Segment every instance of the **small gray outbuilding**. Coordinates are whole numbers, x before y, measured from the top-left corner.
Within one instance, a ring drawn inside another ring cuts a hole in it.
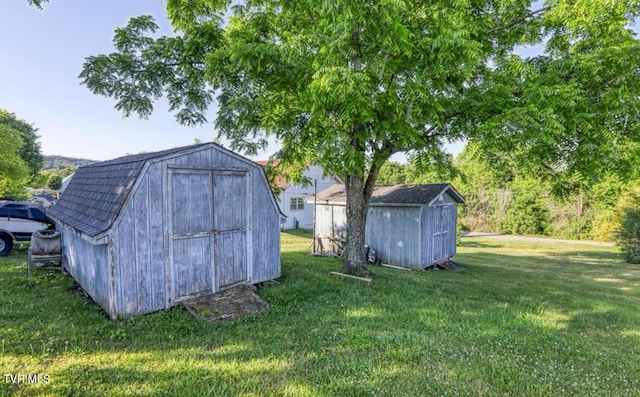
[[[376,186],[370,201],[366,223],[365,244],[374,249],[377,257],[384,263],[412,269],[424,269],[438,261],[452,257],[456,252],[456,239],[457,205],[465,202],[464,197],[449,184],[429,184],[427,185],[402,185]],[[337,184],[319,193],[316,198],[315,233],[343,240],[347,233],[346,210],[346,194],[343,185]]]
[[[151,153],[133,155],[80,167],[59,201],[48,212],[62,235],[65,268],[91,297],[114,319],[147,313],[171,307],[184,300],[216,292],[239,283],[253,284],[280,277],[280,241],[279,228],[281,213],[267,182],[263,169],[252,161],[213,143],[207,143]]]

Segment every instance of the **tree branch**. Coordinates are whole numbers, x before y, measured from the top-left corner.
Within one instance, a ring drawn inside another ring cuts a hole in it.
[[[500,30],[508,29],[517,25],[529,19],[538,14],[543,13],[547,11],[553,7],[551,6],[546,6],[536,10],[530,12],[522,18],[516,19],[505,25],[499,26],[489,30],[486,33],[490,34]]]
[[[383,152],[374,153],[365,184],[364,193],[367,201],[367,203],[372,195],[379,172],[382,165],[391,155],[389,152]]]

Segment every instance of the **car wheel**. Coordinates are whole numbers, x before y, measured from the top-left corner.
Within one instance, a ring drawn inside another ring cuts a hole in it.
[[[6,256],[11,250],[13,246],[13,239],[8,234],[4,233],[0,233],[0,256]]]

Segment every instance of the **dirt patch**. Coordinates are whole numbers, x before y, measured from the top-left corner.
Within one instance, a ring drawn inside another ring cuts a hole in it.
[[[230,321],[238,318],[257,314],[270,306],[245,285],[239,285],[214,294],[193,299],[182,303],[182,306],[195,316],[205,321],[222,322]]]

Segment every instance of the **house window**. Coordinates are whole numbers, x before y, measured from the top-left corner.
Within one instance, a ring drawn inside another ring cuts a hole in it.
[[[290,210],[293,211],[300,210],[304,210],[304,199],[301,197],[295,197],[290,199]]]

